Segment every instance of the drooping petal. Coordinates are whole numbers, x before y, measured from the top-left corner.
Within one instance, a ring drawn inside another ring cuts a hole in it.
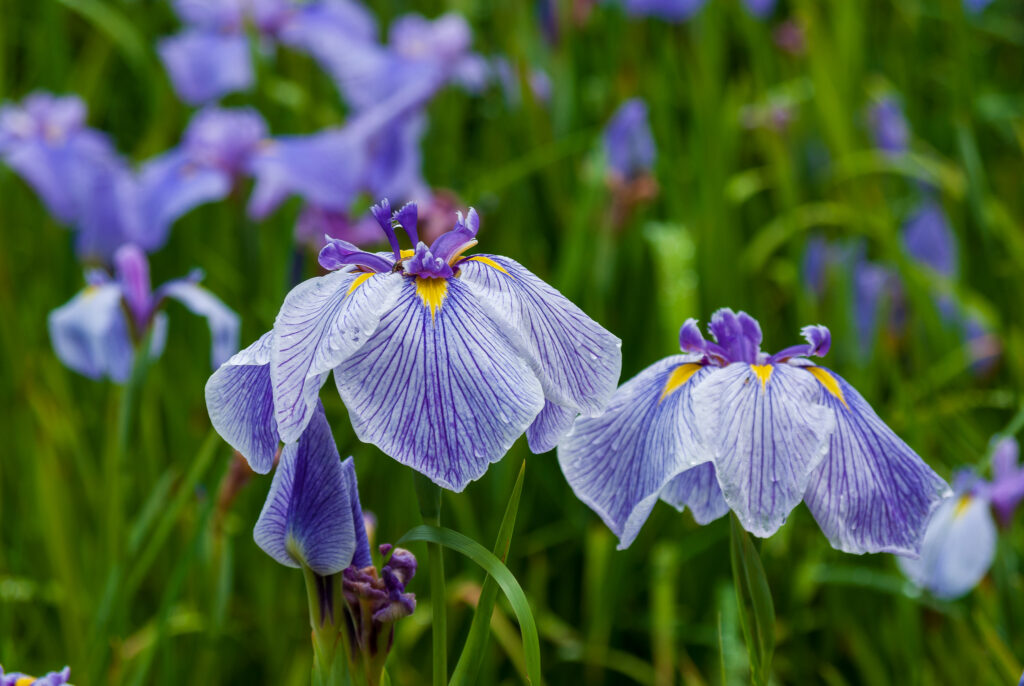
[[[302,282],[287,295],[275,322],[270,374],[274,390],[275,411],[281,438],[286,444],[296,440],[306,426],[313,409],[318,392],[330,370],[341,363],[367,341],[378,327],[381,317],[394,305],[404,278],[398,273],[376,274],[340,271]]]
[[[629,546],[650,514],[661,492],[671,480],[692,467],[711,459],[695,430],[694,391],[713,373],[711,369],[694,363],[701,358],[691,355],[678,355],[664,359],[647,368],[616,391],[603,413],[593,417],[580,416],[558,447],[559,464],[576,496],[593,509],[619,538],[619,550]]]
[[[231,176],[218,168],[195,165],[183,150],[175,149],[145,163],[140,172],[139,181],[142,211],[149,220],[163,227],[169,227],[182,216],[198,206],[223,199],[230,193],[232,182]]]
[[[196,105],[216,100],[229,93],[248,89],[252,85],[254,78],[248,41],[243,33],[226,33],[203,29],[188,29],[174,36],[162,39],[158,44],[158,52],[178,96],[188,104]]]
[[[119,383],[125,382],[130,374],[134,353],[127,320],[122,305],[122,294],[120,286],[112,284],[89,287],[77,295],[69,302],[51,312],[48,319],[51,341],[58,358],[69,368],[92,379],[98,379],[106,376]]]
[[[475,295],[497,321],[503,324],[509,335],[518,338],[538,371],[547,398],[561,406],[584,414],[593,415],[602,410],[615,390],[621,369],[621,341],[593,320],[560,293],[512,259],[495,255],[471,257],[458,263],[462,281],[471,287]]]
[[[238,343],[240,324],[238,315],[214,295],[191,279],[181,279],[168,282],[158,289],[158,295],[172,298],[179,301],[192,312],[207,319],[211,333],[211,354],[212,366],[216,368],[226,361],[238,350]]]
[[[688,506],[697,524],[705,525],[725,515],[730,509],[722,495],[713,462],[706,462],[689,469],[672,479],[661,492],[661,499],[681,511]]]
[[[422,473],[444,488],[459,491],[483,474],[490,463],[499,460],[543,408],[544,400],[539,379],[499,326],[479,307],[473,294],[461,280],[403,280],[401,294],[368,341],[334,370],[336,383],[359,439],[375,444],[388,455]]]
[[[358,568],[362,568],[373,565],[369,540],[366,529],[363,511],[362,512],[358,490],[358,483],[353,458],[349,457],[342,462],[342,469],[350,497],[350,501],[356,544],[351,564]]]
[[[207,409],[213,426],[223,439],[243,456],[255,472],[265,474],[271,470],[279,442],[270,375],[270,362],[273,332],[271,331],[243,350],[234,355],[211,376],[206,385],[205,394]]]
[[[900,554],[917,554],[929,519],[941,500],[950,494],[948,486],[922,459],[883,422],[859,393],[837,374],[821,367],[807,366],[799,368],[818,383],[818,402],[832,409],[836,417],[836,427],[829,440],[828,453],[811,477],[804,499],[825,534],[836,549],[849,553],[888,552]]]
[[[696,421],[705,442],[713,453],[718,480],[725,500],[737,515],[745,529],[760,537],[770,536],[783,524],[789,513],[802,499],[814,470],[824,458],[835,423],[834,411],[818,402],[818,383],[808,372],[786,365],[752,365],[737,363],[711,373],[693,392]]]
[[[350,490],[341,460],[322,407],[318,406],[306,429],[297,442],[285,446],[266,501],[254,530],[254,537],[257,544],[279,563],[291,567],[307,566],[317,574],[325,576],[337,573],[351,564],[357,545]]]
[[[562,407],[546,399],[543,409],[526,431],[529,446],[532,452],[539,454],[552,450],[569,430],[578,414],[576,411]]]
[[[976,586],[988,571],[994,559],[996,543],[996,529],[986,500],[969,494],[943,500],[926,528],[919,558],[898,557],[897,561],[902,571],[917,585],[927,589],[940,598],[952,599],[962,596]]]

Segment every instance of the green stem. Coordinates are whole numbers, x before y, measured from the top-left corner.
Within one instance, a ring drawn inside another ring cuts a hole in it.
[[[313,667],[313,683],[319,686],[329,686],[336,642],[336,632],[332,618],[324,618],[321,613],[321,604],[319,596],[319,579],[313,571],[304,565],[302,569],[305,581],[315,659]]]
[[[433,686],[445,686],[447,682],[447,655],[446,588],[444,570],[442,545],[435,543],[428,543],[428,563],[430,575],[432,618]],[[440,527],[441,501],[442,489],[431,482],[428,478],[416,473],[416,488],[423,524]]]

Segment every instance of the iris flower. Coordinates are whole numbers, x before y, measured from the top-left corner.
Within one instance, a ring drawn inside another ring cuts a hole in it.
[[[603,140],[605,154],[610,171],[622,180],[630,180],[649,173],[653,166],[656,155],[655,145],[648,121],[648,109],[645,101],[639,98],[633,98],[622,104],[610,120],[605,130]]]
[[[685,21],[697,13],[704,5],[707,0],[623,0],[626,12],[629,16],[652,16],[667,21],[674,22]]]
[[[732,510],[746,530],[763,538],[775,533],[799,501],[804,500],[833,546],[845,552],[892,552],[916,555],[929,516],[948,491],[946,485],[910,448],[883,423],[860,394],[841,377],[807,358],[828,353],[831,333],[823,325],[803,328],[806,344],[790,347],[771,355],[759,350],[762,337],[758,323],[746,313],[723,309],[713,315],[709,329],[716,342],[706,341],[692,318],[683,325],[679,339],[684,354],[660,360],[618,389],[603,414],[578,419],[558,450],[560,465],[576,495],[597,512],[620,540],[619,548],[629,547],[660,497],[680,510],[690,506],[697,523],[705,524]]]
[[[80,98],[73,96],[58,97],[45,93],[35,93],[26,97],[21,105],[0,106],[0,158],[26,181],[41,198],[49,211],[58,222],[71,226],[76,232],[76,251],[81,257],[108,260],[119,245],[132,240],[148,249],[154,248],[159,239],[143,229],[138,212],[135,180],[128,165],[121,159],[107,137],[85,125],[86,107]]]
[[[890,156],[904,154],[908,148],[910,132],[901,106],[897,100],[891,96],[885,96],[869,108],[868,118],[871,131],[876,147]]]
[[[984,483],[972,474],[963,471],[954,482],[954,498],[948,499],[939,506],[928,525],[922,544],[920,555],[917,559],[899,558],[898,563],[902,571],[915,585],[928,590],[938,598],[955,599],[965,594],[976,586],[986,574],[994,560],[997,536]]]
[[[207,319],[212,333],[211,360],[216,368],[238,349],[238,316],[208,291],[197,284],[202,274],[197,272],[185,278],[169,281],[153,291],[150,284],[149,265],[144,253],[135,246],[127,245],[118,250],[114,258],[116,277],[112,279],[100,269],[87,273],[88,287],[66,304],[52,311],[49,316],[49,327],[52,344],[58,357],[68,368],[93,379],[107,377],[118,383],[127,381],[139,346],[149,337],[148,355],[155,360],[162,352],[166,338],[167,319],[161,308],[166,299],[175,299],[193,312]]]
[[[0,665],[0,686],[61,686],[68,684],[70,677],[70,668],[66,667],[59,672],[51,672],[42,677],[37,678],[16,672],[6,673]]]
[[[345,241],[331,240],[320,253],[320,265],[332,273],[303,282],[288,294],[271,332],[224,364],[206,384],[207,405],[215,429],[261,473],[269,472],[279,436],[287,445],[302,435],[316,404],[319,391],[331,370],[357,436],[448,489],[459,491],[486,471],[525,430],[532,451],[550,451],[578,413],[598,414],[613,391],[621,368],[620,342],[559,293],[512,259],[492,254],[463,254],[475,244],[479,219],[474,210],[429,246],[417,240],[417,206],[409,204],[392,214],[386,200],[372,209],[392,248],[389,253],[368,253]],[[416,248],[401,251],[395,227],[402,227]]]

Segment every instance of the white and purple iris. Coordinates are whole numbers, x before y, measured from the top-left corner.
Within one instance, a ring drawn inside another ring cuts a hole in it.
[[[766,538],[779,529],[792,509],[803,499],[834,547],[851,553],[882,552],[916,555],[928,518],[950,489],[876,414],[860,394],[837,374],[806,359],[828,353],[831,334],[823,325],[803,328],[807,344],[790,347],[772,355],[759,351],[762,337],[758,323],[746,313],[723,309],[713,315],[709,328],[716,342],[706,341],[692,318],[683,325],[679,340],[684,353],[658,361],[618,389],[602,415],[579,418],[558,448],[561,467],[576,495],[593,508],[620,539],[620,549],[630,546],[659,498],[680,509],[690,507],[697,522],[705,524],[733,510],[747,531]]]
[[[154,360],[162,353],[167,333],[167,318],[160,308],[168,298],[176,300],[193,312],[208,319],[212,337],[211,354],[212,365],[216,368],[238,350],[239,321],[237,315],[207,290],[198,285],[202,273],[196,272],[187,277],[166,282],[154,291],[151,287],[148,262],[144,253],[134,245],[125,245],[114,254],[115,279],[100,269],[87,272],[88,287],[67,303],[51,312],[48,321],[52,344],[59,359],[68,367],[81,374],[94,379],[106,377],[120,384],[128,380],[138,348],[149,337],[149,357]]]
[[[2,666],[0,666],[0,686],[63,686],[69,683],[70,675],[70,667],[65,667],[59,672],[51,672],[43,676],[38,678],[17,672],[5,673]]]
[[[223,365],[206,384],[207,406],[215,429],[261,473],[269,472],[279,440],[292,444],[307,426],[320,390],[331,371],[357,436],[451,491],[460,491],[498,461],[525,430],[532,451],[550,451],[578,413],[592,415],[601,411],[614,390],[621,367],[620,341],[551,287],[510,258],[485,254],[463,255],[475,243],[479,219],[474,209],[428,247],[417,239],[417,207],[410,203],[393,214],[386,200],[372,210],[392,246],[390,253],[366,253],[346,241],[331,240],[320,253],[320,264],[332,273],[302,283],[288,294],[271,331]],[[416,248],[401,250],[395,228],[402,227]]]

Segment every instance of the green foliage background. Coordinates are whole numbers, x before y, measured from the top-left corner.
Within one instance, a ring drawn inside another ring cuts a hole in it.
[[[714,0],[688,25],[626,20],[618,9],[601,5],[578,27],[568,2],[557,3],[562,28],[556,44],[545,41],[535,4],[524,0],[373,2],[383,25],[404,11],[461,10],[475,29],[475,49],[549,70],[553,100],[509,105],[496,89],[476,98],[451,88],[432,103],[424,153],[426,179],[454,191],[482,214],[481,248],[517,259],[561,289],[623,340],[623,380],[677,348],[677,328],[687,316],[705,320],[720,305],[746,310],[761,320],[768,350],[795,343],[803,323],[825,323],[835,336],[828,363],[864,393],[885,420],[946,478],[960,465],[984,465],[989,437],[1006,426],[1021,405],[1024,385],[1024,8],[1013,0],[999,0],[979,17],[966,17],[959,0],[785,0],[771,22],[756,22],[736,0]],[[210,369],[206,326],[173,304],[167,353],[149,370],[133,409],[123,465],[112,471],[123,388],[82,378],[61,366],[49,346],[45,316],[83,286],[69,233],[53,222],[25,183],[0,166],[0,658],[5,667],[39,673],[70,663],[77,684],[307,684],[311,653],[302,576],[271,561],[252,542],[251,531],[271,480],[253,478],[228,505],[217,502],[233,453],[210,429],[202,394]],[[526,485],[508,564],[526,591],[541,630],[545,678],[549,684],[742,684],[748,675],[730,578],[727,519],[702,528],[662,504],[626,552],[568,488],[553,455],[530,456],[522,439],[482,480],[444,499],[445,523],[490,547],[520,463],[527,460]],[[780,532],[760,547],[778,613],[774,680],[780,684],[1014,684],[1024,667],[1023,524],[1003,532],[993,572],[967,599],[948,604],[932,600],[907,586],[890,555],[852,556],[833,551],[802,505]],[[176,143],[191,112],[177,101],[155,56],[154,39],[178,30],[169,6],[142,0],[0,0],[0,99],[18,99],[34,89],[79,93],[90,105],[90,124],[111,133],[121,151],[140,161]],[[177,225],[168,246],[152,258],[155,283],[203,267],[207,285],[243,316],[243,345],[269,328],[293,277],[295,202],[261,225],[245,221],[242,199],[195,210]],[[839,290],[819,304],[800,283],[800,259],[811,230],[835,237],[863,236],[872,256],[896,264],[911,293],[906,337],[868,340],[852,325],[848,295]],[[658,151],[659,196],[614,228],[597,144],[601,128],[619,103],[634,95],[648,100]],[[277,133],[308,132],[345,120],[334,88],[307,58],[284,52],[260,62],[259,88],[227,102],[255,104]],[[364,506],[379,517],[378,541],[394,541],[419,521],[410,471],[353,437],[343,406],[328,386],[323,395],[341,452],[356,457]],[[907,262],[898,245],[899,227],[918,201],[922,179],[936,186],[961,245],[960,277],[947,284]],[[943,325],[929,293],[946,288],[978,310],[1003,342],[1002,363],[988,375],[972,374],[959,334]],[[394,684],[427,683],[430,671],[428,583],[425,568],[410,588],[421,595],[417,613],[400,623],[390,670]],[[864,111],[873,98],[890,90],[901,95],[913,133],[911,157],[895,164],[872,151]],[[513,615],[500,603],[482,684],[521,683],[523,660]],[[481,572],[461,557],[447,558],[452,656],[465,637]],[[786,17],[803,25],[807,51],[794,57],[777,49],[772,33]],[[780,105],[791,107],[793,120],[784,131],[747,127],[752,113]],[[304,253],[298,266],[306,278],[316,273],[314,256]]]

